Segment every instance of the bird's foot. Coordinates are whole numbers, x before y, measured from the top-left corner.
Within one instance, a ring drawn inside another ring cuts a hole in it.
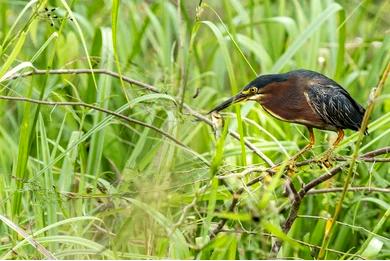
[[[326,166],[324,167],[328,168],[332,167],[332,161],[334,160],[333,151],[329,150],[328,150],[321,158],[316,161],[322,166]]]
[[[286,171],[289,176],[293,176],[296,171],[296,162],[295,158],[290,158],[285,165],[283,164],[279,164],[271,168],[272,171],[276,173],[280,171]]]
[[[286,168],[288,176],[294,176],[295,173],[297,168],[296,165],[296,160],[297,159],[293,158],[289,160],[286,165]]]

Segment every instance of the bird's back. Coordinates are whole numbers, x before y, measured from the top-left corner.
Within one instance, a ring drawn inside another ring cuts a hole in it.
[[[356,130],[360,129],[362,120],[365,112],[365,109],[353,99],[345,89],[333,80],[317,72],[306,70],[296,70],[288,73],[290,77],[295,77],[296,74],[305,79],[307,86],[308,101],[312,107],[321,117],[326,123],[340,129],[349,129]]]

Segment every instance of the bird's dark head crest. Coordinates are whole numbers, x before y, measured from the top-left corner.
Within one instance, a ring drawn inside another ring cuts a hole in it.
[[[245,92],[250,93],[252,87],[256,87],[257,89],[258,90],[268,85],[268,84],[281,82],[289,80],[288,79],[288,75],[286,74],[269,74],[267,75],[263,75],[259,76],[244,87],[241,91],[241,92]],[[255,89],[252,89],[252,93],[253,91]]]
[[[288,74],[271,74],[259,76],[248,84],[236,95],[232,97],[220,104],[208,113],[215,111],[220,111],[228,107],[232,104],[247,100],[256,100],[258,95],[261,93],[261,89],[269,84],[277,82],[282,82],[288,80]]]

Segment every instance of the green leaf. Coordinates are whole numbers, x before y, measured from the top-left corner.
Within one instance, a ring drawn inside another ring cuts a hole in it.
[[[302,247],[293,239],[288,236],[278,227],[277,227],[271,223],[267,222],[263,222],[263,225],[265,229],[269,231],[269,232],[283,241],[287,242],[293,246],[293,247],[298,248],[298,249]]]
[[[248,221],[252,220],[252,216],[248,213],[240,213],[224,212],[220,212],[218,213],[214,213],[214,216],[221,218],[238,221]]]
[[[159,101],[162,99],[168,100],[174,102],[172,103],[176,104],[176,100],[171,96],[167,94],[162,94],[152,93],[154,94],[149,94],[143,95],[134,99],[132,99],[129,103],[130,108],[134,107],[136,104],[141,103],[147,101]]]
[[[342,9],[340,5],[336,3],[332,3],[315,19],[309,25],[296,39],[288,48],[286,52],[279,58],[271,70],[271,72],[275,73],[280,72],[287,63],[294,55],[306,42],[312,35],[314,35],[323,23],[336,12]]]
[[[372,259],[372,258],[376,259],[377,255],[379,254],[383,247],[384,243],[380,240],[374,237],[370,240],[370,241],[368,245],[362,253],[361,256],[362,256],[368,259]]]
[[[104,145],[105,137],[105,129],[101,129],[103,130],[98,131],[91,136],[90,149],[88,156],[87,169],[87,173],[93,175],[99,173],[101,161],[103,154]],[[112,34],[111,29],[107,28],[101,28],[100,32],[102,40],[101,53],[101,61],[100,66],[112,70],[113,66],[112,56],[113,48],[111,40]],[[109,105],[109,101],[108,97],[111,95],[112,77],[101,75],[99,78],[97,91],[95,99],[100,105],[103,108],[107,109]],[[107,115],[101,112],[95,112],[93,118],[94,125],[100,123]],[[97,179],[94,181],[97,182]]]
[[[173,244],[170,248],[171,253],[171,257],[175,259],[186,259],[190,256],[188,247],[185,239],[182,233],[179,228],[175,228],[174,232],[172,230],[173,226],[172,222],[168,220],[165,216],[150,206],[142,202],[132,198],[124,198],[128,201],[147,213],[151,217],[166,230],[168,235],[173,238],[171,242]]]
[[[26,32],[21,32],[19,37],[18,38],[14,48],[13,49],[11,53],[6,60],[0,70],[0,78],[1,80],[17,57],[22,49],[23,46],[26,38]]]

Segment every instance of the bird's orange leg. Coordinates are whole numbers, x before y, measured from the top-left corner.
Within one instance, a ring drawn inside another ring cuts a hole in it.
[[[295,163],[296,159],[304,153],[312,148],[315,143],[315,138],[313,130],[313,128],[309,127],[308,126],[309,134],[309,143],[296,154],[292,157],[289,159],[288,166],[289,170],[293,170],[295,167]]]
[[[335,141],[331,146],[325,153],[324,155],[320,160],[320,162],[324,164],[327,168],[331,167],[330,161],[331,159],[332,154],[334,150],[341,141],[343,140],[344,136],[344,132],[342,129],[338,129],[338,135],[336,140]]]
[[[339,129],[338,132],[338,136],[335,142],[333,143],[332,148],[334,149],[343,139],[345,135],[344,136],[344,131],[341,129]]]
[[[310,150],[313,146],[315,143],[315,138],[313,130],[311,127],[308,127],[309,133],[309,143],[302,149],[290,159],[295,161],[300,155],[301,155],[308,150]]]

